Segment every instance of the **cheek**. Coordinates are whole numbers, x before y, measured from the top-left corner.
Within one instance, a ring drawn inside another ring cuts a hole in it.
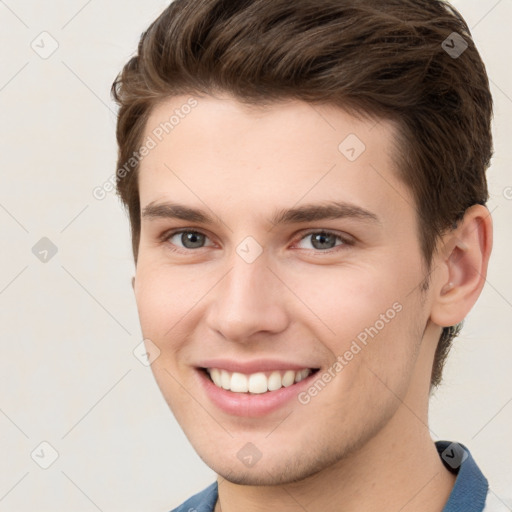
[[[191,273],[177,267],[173,268],[166,268],[154,263],[142,260],[138,263],[134,290],[141,327],[144,337],[153,340],[159,344],[181,338],[176,335],[176,331],[181,330],[187,315],[200,298],[200,290],[195,291],[199,285],[198,281],[187,277]],[[171,347],[165,346],[166,350]]]
[[[359,267],[317,270],[301,278],[294,290],[311,309],[303,319],[310,326],[315,325],[316,335],[328,349],[334,359],[342,357],[344,378],[338,380],[345,388],[368,379],[368,386],[374,387],[377,376],[385,383],[396,389],[400,388],[413,362],[423,328],[422,311],[418,290],[414,290],[419,274],[411,271],[401,272],[395,262],[385,265],[382,260],[380,266],[374,264],[365,268]],[[378,373],[376,377],[369,370]]]
[[[292,283],[295,294],[302,300],[309,310],[304,317],[310,325],[314,320],[322,328],[322,337],[326,339],[340,339],[347,340],[356,337],[361,331],[379,321],[381,315],[389,311],[389,316],[394,318],[396,312],[392,307],[400,299],[402,294],[399,285],[389,279],[390,272],[382,267],[367,267],[345,266],[336,268],[319,267],[313,268],[308,272],[301,273],[300,277],[289,275],[285,278],[287,282]]]
[[[183,376],[182,369],[182,356],[187,346],[187,342],[196,322],[194,306],[204,294],[204,288],[198,289],[199,284],[184,267],[169,268],[140,257],[138,264],[134,290],[143,338],[152,341],[161,352],[151,365],[154,378],[171,410],[180,418],[190,403],[190,398],[182,389]],[[199,414],[197,421],[202,420]]]

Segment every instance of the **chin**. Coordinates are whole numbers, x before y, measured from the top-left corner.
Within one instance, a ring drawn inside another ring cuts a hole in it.
[[[302,481],[315,475],[338,461],[340,456],[332,451],[316,455],[310,452],[307,457],[300,453],[291,460],[283,460],[283,457],[276,454],[272,457],[262,457],[253,467],[247,468],[237,459],[221,460],[208,457],[201,457],[204,462],[218,475],[231,483],[239,485],[268,486],[290,484]]]

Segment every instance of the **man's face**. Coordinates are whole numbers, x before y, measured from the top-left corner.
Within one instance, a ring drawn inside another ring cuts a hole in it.
[[[426,404],[418,403],[427,398],[434,343],[420,345],[429,317],[429,295],[419,289],[425,275],[419,243],[413,197],[397,178],[392,160],[394,131],[391,123],[358,120],[340,109],[291,101],[263,109],[248,109],[231,98],[203,98],[166,134],[157,129],[190,99],[186,96],[169,99],[153,111],[144,134],[159,142],[142,161],[139,179],[142,222],[139,253],[134,289],[144,338],[158,347],[160,354],[151,367],[165,399],[200,457],[217,473],[237,483],[284,483],[307,477],[373,444],[380,445],[412,425],[420,426]],[[338,215],[323,215],[321,208],[338,204]],[[200,210],[204,219],[190,214],[190,210]]]

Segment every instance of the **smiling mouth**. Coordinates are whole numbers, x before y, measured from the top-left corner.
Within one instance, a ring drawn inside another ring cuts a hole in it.
[[[202,368],[202,370],[216,387],[236,393],[257,394],[262,394],[278,390],[284,387],[288,387],[300,382],[319,370],[311,368],[306,368],[299,370],[287,370],[267,372],[258,372],[250,374],[245,374],[237,372],[230,372],[226,370],[217,368]]]

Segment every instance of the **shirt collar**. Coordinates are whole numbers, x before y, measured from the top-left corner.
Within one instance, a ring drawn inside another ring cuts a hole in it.
[[[477,465],[469,451],[463,444],[447,441],[438,441],[435,443],[438,452],[446,468],[457,476],[454,486],[448,500],[442,512],[482,512],[484,508],[489,487],[488,482]]]

